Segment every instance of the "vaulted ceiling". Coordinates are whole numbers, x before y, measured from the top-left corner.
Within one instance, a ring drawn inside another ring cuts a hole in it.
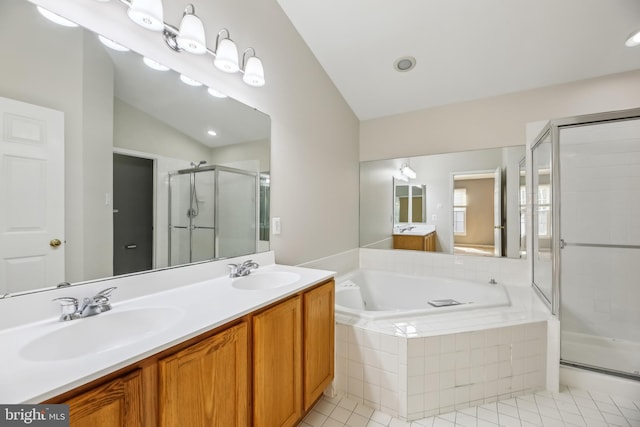
[[[632,30],[640,28],[640,0],[305,0],[277,0],[289,18],[356,115],[362,120],[590,78],[632,70],[640,69],[640,47],[628,48],[623,43]],[[394,61],[403,55],[416,57],[416,67],[407,73],[394,70]]]

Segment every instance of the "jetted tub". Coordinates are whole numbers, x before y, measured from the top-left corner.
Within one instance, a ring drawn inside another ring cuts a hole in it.
[[[467,280],[428,276],[417,276],[367,269],[359,269],[338,278],[336,286],[336,313],[356,317],[374,320],[417,316],[447,312],[510,305],[509,297],[504,287],[499,284],[484,283]]]

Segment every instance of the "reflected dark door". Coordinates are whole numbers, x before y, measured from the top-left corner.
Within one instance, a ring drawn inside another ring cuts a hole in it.
[[[153,160],[118,154],[114,154],[113,167],[114,246],[113,263],[114,275],[130,273],[152,269],[153,217]]]

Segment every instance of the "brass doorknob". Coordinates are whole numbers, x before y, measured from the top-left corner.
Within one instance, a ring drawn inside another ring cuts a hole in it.
[[[61,245],[63,243],[58,239],[52,239],[50,242],[50,246],[54,248],[55,248]]]

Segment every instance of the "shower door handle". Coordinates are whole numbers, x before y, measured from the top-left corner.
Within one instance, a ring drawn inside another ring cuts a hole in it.
[[[565,243],[564,239],[560,239],[560,249],[564,249],[566,246],[566,241]]]

